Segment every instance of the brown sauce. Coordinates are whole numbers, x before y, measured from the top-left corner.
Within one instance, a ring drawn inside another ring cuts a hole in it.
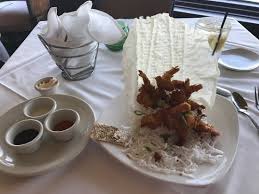
[[[67,120],[65,120],[60,122],[54,126],[54,131],[62,131],[67,129],[71,127],[74,123],[74,122]]]

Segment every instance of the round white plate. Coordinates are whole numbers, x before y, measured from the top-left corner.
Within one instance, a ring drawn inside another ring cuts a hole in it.
[[[241,48],[236,48],[238,49],[234,49],[223,51],[219,59],[218,63],[224,67],[231,70],[240,71],[247,71],[252,70],[258,67],[259,65],[259,55],[249,50]]]
[[[7,146],[4,140],[5,132],[13,123],[26,118],[23,114],[23,109],[24,105],[27,101],[20,104],[16,106],[11,109],[6,113],[0,117],[0,171],[10,174],[20,176],[28,176],[37,175],[43,173],[47,171],[65,164],[73,159],[83,150],[87,143],[89,138],[90,129],[92,129],[95,120],[93,112],[91,107],[87,103],[80,99],[72,96],[64,95],[60,95],[55,95],[49,96],[56,100],[57,104],[57,109],[62,108],[70,108],[75,110],[79,113],[80,117],[79,129],[75,135],[73,139],[67,142],[58,142],[53,139],[46,134],[48,133],[44,133],[44,139],[42,143],[40,148],[36,152],[29,154],[16,154],[11,151]]]
[[[134,161],[130,160],[122,151],[121,147],[112,144],[106,143],[101,143],[102,147],[110,153],[110,154],[128,167],[137,171],[144,175],[168,182],[186,185],[198,186],[202,186],[207,185],[213,183],[222,177],[227,173],[230,168],[235,157],[236,152],[238,143],[239,131],[238,118],[236,109],[230,101],[223,97],[217,95],[215,105],[212,110],[208,111],[208,121],[212,124],[223,133],[219,138],[216,147],[224,151],[224,153],[226,160],[218,165],[201,165],[195,174],[194,173],[195,178],[189,178],[184,176],[180,176],[176,174],[167,174],[157,173],[141,167],[137,165]],[[105,111],[98,122],[104,123],[118,127],[122,124],[127,123],[127,119],[125,116],[126,111],[124,108],[126,103],[123,97],[119,97],[121,98],[116,99],[110,108]]]

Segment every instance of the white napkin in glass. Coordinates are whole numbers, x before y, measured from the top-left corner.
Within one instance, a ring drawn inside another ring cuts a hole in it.
[[[49,9],[48,16],[47,25],[43,28],[40,34],[44,39],[47,43],[60,46],[79,46],[87,43],[91,41],[95,41],[106,44],[114,44],[120,41],[124,38],[126,34],[120,27],[116,20],[109,15],[103,12],[98,10],[92,9],[92,1],[87,1],[79,7],[77,11],[62,14],[61,16],[57,16],[57,8],[54,7]]]

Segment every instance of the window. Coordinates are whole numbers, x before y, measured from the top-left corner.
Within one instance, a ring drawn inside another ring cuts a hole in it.
[[[235,18],[240,21],[245,22],[259,24],[259,0],[174,0],[174,5],[173,7],[174,11],[181,13],[186,13],[203,16],[220,15],[224,14],[227,10],[228,11],[230,16]]]

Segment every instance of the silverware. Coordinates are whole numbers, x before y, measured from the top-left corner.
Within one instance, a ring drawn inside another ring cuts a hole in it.
[[[229,97],[232,96],[231,92],[228,90],[219,86],[217,86],[216,89],[216,93],[225,97]]]
[[[256,85],[254,89],[255,99],[255,104],[257,109],[259,110],[259,90],[257,86]]]
[[[236,107],[238,111],[239,112],[247,116],[252,122],[259,132],[259,126],[254,119],[253,119],[248,111],[248,106],[246,101],[245,100],[239,93],[235,92],[232,93],[228,90],[219,86],[217,86],[217,94],[221,95],[225,97],[231,97],[231,99],[233,103]],[[257,109],[259,110],[259,91],[257,87],[255,87],[255,94]]]
[[[255,120],[253,119],[248,111],[248,107],[247,103],[243,97],[238,93],[237,92],[233,92],[232,94],[232,98],[231,98],[238,111],[239,112],[247,116],[252,122],[257,129],[259,133],[259,127]]]

